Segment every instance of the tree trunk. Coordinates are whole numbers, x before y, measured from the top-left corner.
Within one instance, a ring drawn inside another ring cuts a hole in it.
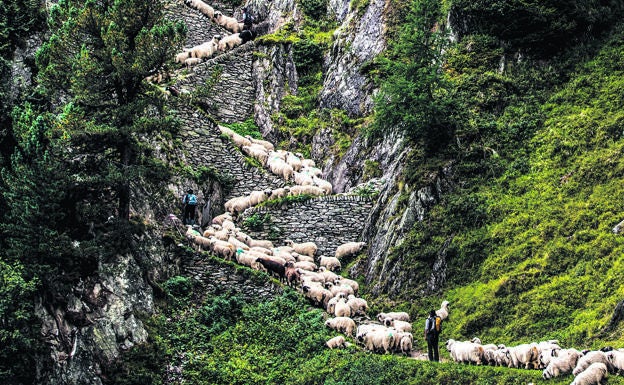
[[[118,194],[119,202],[119,209],[118,211],[119,219],[127,221],[129,220],[130,210],[130,183],[128,175],[128,169],[130,164],[131,158],[131,147],[126,143],[122,144],[121,153],[122,173],[124,177],[119,186]]]

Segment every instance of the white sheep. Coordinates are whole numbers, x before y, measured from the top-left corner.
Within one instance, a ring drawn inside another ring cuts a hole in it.
[[[336,303],[334,309],[334,315],[337,317],[351,317],[352,315],[351,307],[347,304],[344,298],[340,298]]]
[[[590,351],[581,356],[572,372],[574,376],[576,376],[587,368],[594,363],[601,363],[605,364],[609,371],[613,373],[613,366],[609,360],[604,352],[600,351]]]
[[[603,363],[599,362],[595,362],[590,365],[582,372],[577,375],[570,385],[601,385],[607,376],[608,367]]]
[[[314,263],[315,261],[314,257],[308,256],[309,255],[304,255],[294,252],[292,254],[296,259],[299,262],[310,262]]]
[[[305,297],[311,300],[317,306],[321,306],[326,309],[327,302],[333,297],[331,293],[326,289],[320,286],[314,285],[313,282],[306,282],[305,280],[306,276],[302,274],[302,290]],[[302,273],[299,269],[298,271]]]
[[[391,351],[393,346],[394,338],[396,332],[389,329],[374,329],[362,335],[362,341],[366,349],[370,351],[387,353]]]
[[[253,143],[261,146],[265,148],[269,153],[270,154],[273,150],[274,152],[274,145],[270,142],[265,140],[259,139],[254,138],[250,136],[246,137]]]
[[[479,365],[483,363],[484,349],[480,344],[476,344],[469,341],[457,341],[450,338],[446,343],[446,347],[450,354],[453,361],[463,363],[469,363]]]
[[[245,251],[249,250],[249,246],[234,237],[230,236],[228,239],[228,242],[233,245],[236,249],[241,249]]]
[[[175,58],[175,62],[178,63],[182,64],[186,62],[184,61],[189,58],[191,58],[191,51],[186,49],[185,48],[183,52],[177,54]]]
[[[392,343],[391,348],[394,352],[397,352],[407,354],[412,349],[413,343],[413,335],[408,332],[402,332],[395,329],[392,333],[392,329],[388,329],[393,335],[393,339]]]
[[[307,175],[319,177],[322,176],[322,170],[318,168],[314,167],[302,167],[301,171],[304,173],[308,174]]]
[[[552,358],[543,371],[542,376],[545,379],[549,379],[560,376],[570,374],[573,370],[582,354],[581,352],[575,349],[560,349],[557,356]]]
[[[329,270],[334,271],[340,270],[341,268],[341,264],[339,260],[337,258],[333,257],[329,257],[321,256],[320,259],[319,265],[325,267]]]
[[[215,12],[213,8],[209,5],[205,3],[201,0],[185,0],[185,4],[186,4],[199,11],[205,16],[211,19],[213,19],[215,15]]]
[[[214,13],[214,21],[219,25],[225,28],[233,33],[237,33],[241,32],[242,28],[242,23],[238,23],[238,22],[235,18],[223,15],[219,10]]]
[[[302,167],[314,168],[316,165],[314,160],[310,159],[303,159],[301,160],[302,164]]]
[[[384,330],[388,329],[379,324],[371,323],[369,324],[361,324],[357,327],[356,336],[356,340],[360,342],[363,342],[363,337],[370,332],[374,330]]]
[[[326,345],[329,349],[344,348],[348,346],[346,341],[344,337],[342,336],[336,336],[327,341],[326,340]]]
[[[302,195],[306,194],[314,196],[321,196],[325,193],[324,192],[323,190],[316,186],[310,186],[306,185],[306,186],[295,185],[290,187],[289,195],[297,196],[298,195]]]
[[[268,159],[268,155],[264,148],[258,147],[253,145],[251,146],[244,146],[242,147],[242,151],[246,154],[257,160],[263,165],[267,164]]]
[[[314,183],[313,179],[309,175],[295,171],[293,174],[294,178],[294,182],[298,185],[314,185]]]
[[[271,241],[265,240],[256,240],[252,238],[248,235],[244,242],[248,244],[251,247],[260,246],[258,247],[263,247],[270,250],[274,248],[273,244]]]
[[[510,367],[519,368],[523,367],[526,369],[532,368],[537,369],[539,366],[539,354],[536,343],[532,343],[530,344],[523,344],[519,345],[509,348],[510,355],[511,359]]]
[[[246,197],[240,197],[240,199],[233,204],[231,208],[233,213],[240,213],[244,211],[248,208],[251,207],[251,202],[249,196],[244,196]]]
[[[366,242],[349,242],[342,244],[336,249],[335,253],[335,257],[340,259],[341,258],[352,256],[360,252],[362,248],[366,246]]]
[[[241,148],[244,146],[251,146],[251,142],[246,138],[232,131],[232,135],[228,135],[235,144],[237,147]]]
[[[440,309],[436,310],[436,315],[442,319],[442,321],[446,320],[448,318],[449,314],[449,310],[448,305],[449,307],[449,302],[445,300],[445,301],[442,302]]]
[[[231,221],[233,219],[230,213],[226,212],[227,213],[224,213],[214,217],[211,222],[213,223],[211,224],[216,224],[221,225],[225,219],[227,219]]]
[[[296,243],[290,239],[284,240],[285,245],[292,247],[296,253],[309,256],[314,257],[319,247],[313,242]]]
[[[227,260],[232,260],[236,253],[236,249],[233,245],[228,242],[219,240],[214,238],[210,243],[213,251]]]
[[[239,33],[234,33],[234,34],[226,36],[220,40],[219,39],[218,46],[218,50],[222,52],[225,52],[226,50],[230,50],[242,44],[243,42],[241,38]]]
[[[251,267],[255,264],[258,257],[254,255],[248,253],[242,252],[237,251],[236,255],[236,259],[238,263],[246,266]]]
[[[324,195],[330,195],[332,192],[333,188],[331,183],[315,176],[312,177],[315,186],[316,185],[324,191]]]
[[[613,351],[606,352],[606,354],[607,358],[612,365],[613,365],[614,369],[620,372],[624,371],[624,351],[618,350],[611,350]]]
[[[324,280],[324,283],[329,282],[337,283],[335,281],[341,277],[339,276],[326,268],[327,267],[322,266],[318,268],[319,274],[319,275],[323,276]]]
[[[297,268],[299,268],[305,270],[314,272],[315,271],[319,268],[317,266],[315,263],[307,261],[298,261],[293,265]]]
[[[284,187],[282,188],[278,188],[272,191],[272,193],[270,199],[279,199],[284,198],[289,194],[290,188],[288,187]]]
[[[209,41],[193,47],[190,49],[192,58],[209,58],[214,55],[217,51],[218,47],[218,41],[215,37]]]
[[[294,154],[290,152],[289,151],[286,157],[286,162],[293,167],[294,171],[298,172],[302,169],[302,164],[301,159]]]
[[[393,312],[383,313],[384,312],[377,314],[377,319],[382,323],[384,319],[389,318],[393,320],[399,320],[403,321],[410,322],[410,317],[408,313],[404,312]]]
[[[336,297],[333,297],[327,302],[326,309],[325,309],[329,314],[334,315],[335,315],[335,309],[336,305],[340,299],[341,298]]]
[[[336,318],[331,318],[325,321],[325,326],[345,334],[349,336],[353,336],[356,329],[356,324],[351,318],[347,317],[334,317]]]
[[[346,285],[335,285],[331,282],[327,282],[326,281],[325,286],[334,296],[343,295],[346,299],[349,295],[353,295],[355,294],[353,290],[350,286]]]
[[[337,285],[346,285],[350,286],[353,290],[354,294],[357,295],[359,290],[359,285],[357,281],[340,276],[336,276],[336,277],[333,282]]]
[[[412,324],[408,322],[397,320],[392,320],[390,325],[389,325],[399,332],[412,332]]]
[[[347,304],[351,307],[353,316],[354,315],[365,315],[368,310],[368,306],[367,301],[362,298],[359,298],[354,295],[348,295],[348,297]]]
[[[270,195],[271,197],[272,190],[268,189],[269,190],[259,191],[252,191],[249,196],[250,202],[251,205],[254,206],[259,204],[269,199]]]

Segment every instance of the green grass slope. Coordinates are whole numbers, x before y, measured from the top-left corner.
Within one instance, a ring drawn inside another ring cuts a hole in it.
[[[519,173],[511,167],[492,183],[480,187],[475,195],[479,197],[481,207],[493,221],[472,231],[487,247],[483,251],[477,268],[472,271],[474,281],[449,290],[445,296],[453,305],[452,335],[484,335],[488,341],[513,342],[555,338],[567,345],[593,347],[605,344],[624,346],[624,324],[606,330],[616,304],[624,298],[624,236],[614,234],[611,229],[624,218],[624,157],[624,34],[619,27],[595,56],[577,66],[567,82],[557,89],[539,109],[543,123],[528,142],[525,172]],[[469,245],[471,234],[462,234],[456,242],[458,251]]]

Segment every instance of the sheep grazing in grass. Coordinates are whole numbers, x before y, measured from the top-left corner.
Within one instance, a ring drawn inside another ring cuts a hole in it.
[[[396,333],[384,328],[385,329],[374,329],[365,333],[361,337],[362,342],[367,350],[375,352],[389,353],[392,349],[393,344],[394,340],[394,334]]]
[[[288,262],[284,265],[285,269],[285,275],[286,281],[289,286],[296,286],[297,283],[301,281],[301,275],[298,270],[292,262]]]
[[[337,317],[328,319],[325,323],[325,326],[345,334],[349,336],[353,336],[356,329],[356,324],[351,318],[347,317]]]
[[[599,362],[595,362],[590,365],[582,372],[577,375],[574,380],[570,385],[601,385],[606,378],[608,370],[607,366],[603,363]]]
[[[511,363],[510,367],[518,368],[531,369],[531,368],[536,369],[539,367],[539,352],[535,343],[529,344],[523,344],[512,347],[509,348],[510,355],[511,359]]]
[[[579,359],[582,355],[582,353],[575,349],[563,349],[558,351],[558,356],[557,356],[550,360],[546,367],[543,371],[542,376],[545,379],[549,379],[560,376],[566,375],[571,373],[576,366]]]
[[[353,289],[354,295],[357,295],[359,290],[359,285],[357,281],[340,276],[337,276],[335,280],[332,282],[337,285],[347,285],[351,287]]]
[[[320,286],[314,285],[310,282],[304,282],[302,285],[302,290],[305,297],[309,299],[317,306],[321,306],[325,308],[328,301],[332,298],[332,294],[326,289]]]
[[[344,348],[348,346],[346,341],[344,337],[342,336],[337,336],[332,338],[326,342],[326,346],[330,349]]]
[[[351,307],[353,316],[354,315],[360,315],[365,316],[367,311],[368,311],[368,306],[367,301],[362,298],[359,298],[354,295],[348,295],[348,297],[347,304]]]
[[[590,351],[581,356],[572,372],[574,376],[577,376],[593,363],[601,363],[605,364],[609,372],[615,372],[614,367],[608,359],[606,353],[601,351]]]

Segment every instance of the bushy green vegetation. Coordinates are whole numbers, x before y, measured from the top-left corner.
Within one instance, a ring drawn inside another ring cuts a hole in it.
[[[430,66],[405,59],[425,55],[417,47],[436,48],[433,25],[444,20],[429,17],[431,7],[439,6],[438,1],[416,1],[412,21],[400,30],[399,46],[388,50],[394,63],[381,62],[380,80],[385,99],[377,106],[376,125],[407,131],[417,148],[411,154],[403,177],[407,185],[421,187],[429,183],[440,167],[452,164],[456,183],[427,214],[426,222],[416,224],[399,248],[391,251],[391,259],[402,261],[402,277],[418,283],[395,294],[414,302],[406,306],[423,315],[427,309],[438,305],[442,296],[452,303],[452,320],[445,331],[458,338],[480,335],[484,341],[512,343],[556,337],[565,345],[593,347],[624,342],[624,324],[607,329],[613,310],[622,297],[622,238],[610,231],[622,218],[621,185],[622,117],[621,64],[624,36],[622,25],[615,25],[607,37],[576,35],[577,47],[561,46],[556,56],[551,53],[547,66],[530,56],[519,61],[517,49],[530,40],[533,54],[541,56],[556,39],[545,42],[525,33],[526,41],[514,40],[493,30],[474,27],[481,11],[485,16],[498,3],[452,1],[451,10],[472,7],[474,15],[466,20],[472,34],[465,33],[460,41],[443,48],[443,56],[424,60],[442,64],[436,73]],[[444,250],[448,266],[446,288],[441,292],[423,298],[415,293],[424,288],[433,264]],[[511,13],[492,25],[502,28],[517,27]],[[554,34],[574,33],[576,26],[564,31],[544,24]],[[523,8],[519,3],[507,1],[505,7]],[[442,137],[437,127],[441,121],[445,131]]]
[[[150,340],[148,345],[135,347],[126,357],[125,363],[116,368],[117,372],[109,373],[110,383],[137,384],[141,383],[162,384],[166,376],[165,369],[168,364],[182,369],[177,380],[200,385],[237,384],[330,384],[334,385],[361,384],[485,384],[491,385],[541,383],[541,372],[489,367],[474,367],[449,363],[430,363],[393,355],[379,355],[366,352],[356,345],[344,350],[328,350],[323,343],[336,334],[324,326],[324,312],[311,307],[303,298],[291,291],[270,301],[245,303],[239,297],[229,294],[201,299],[197,298],[183,306],[172,308],[148,321]],[[144,369],[149,359],[156,359],[159,365],[149,364],[155,370],[148,374]],[[569,383],[570,378],[548,381],[553,384]]]

